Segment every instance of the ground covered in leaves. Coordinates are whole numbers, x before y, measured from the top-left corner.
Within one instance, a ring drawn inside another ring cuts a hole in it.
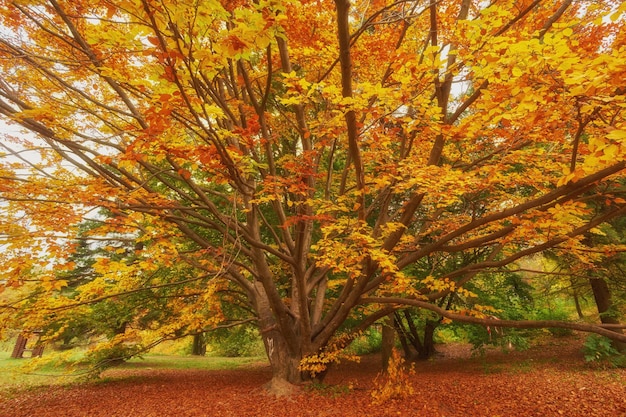
[[[103,382],[62,387],[51,387],[12,393],[0,399],[0,416],[104,416],[108,417],[121,416],[239,416],[466,416],[626,416],[626,369],[599,369],[585,364],[581,352],[581,338],[548,339],[527,351],[506,353],[491,350],[485,357],[472,357],[469,347],[457,345],[441,347],[439,356],[434,360],[415,364],[415,371],[408,379],[414,393],[375,405],[372,399],[372,390],[381,385],[379,356],[364,357],[361,363],[342,364],[332,370],[322,385],[304,387],[288,398],[269,396],[261,387],[271,379],[267,364],[260,363],[233,370],[174,370],[151,368],[148,363],[108,371]]]

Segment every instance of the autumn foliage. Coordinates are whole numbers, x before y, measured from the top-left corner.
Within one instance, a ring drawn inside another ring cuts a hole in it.
[[[390,360],[388,368],[386,373],[381,373],[375,381],[375,388],[371,391],[372,400],[372,404],[376,405],[380,405],[390,400],[397,398],[405,398],[414,394],[414,389],[410,382],[410,377],[415,375],[415,370],[412,368],[407,368],[406,362],[398,350],[393,350]]]
[[[59,338],[80,323],[103,323],[95,317],[116,317],[101,348],[149,347],[162,340],[243,323],[255,323],[261,334],[277,380],[300,381],[300,360],[324,350],[351,316],[354,330],[363,329],[394,310],[404,298],[425,309],[452,294],[471,307],[474,295],[463,287],[478,274],[503,269],[522,258],[550,249],[568,253],[587,263],[616,249],[608,245],[591,252],[585,249],[584,237],[602,233],[601,224],[626,212],[623,188],[626,147],[625,117],[626,37],[624,2],[520,1],[337,1],[42,0],[0,0],[0,113],[10,128],[3,132],[0,169],[2,325],[18,329],[48,329],[48,338]],[[480,310],[464,307],[453,319],[485,319]],[[586,326],[585,330],[611,334],[599,326]]]

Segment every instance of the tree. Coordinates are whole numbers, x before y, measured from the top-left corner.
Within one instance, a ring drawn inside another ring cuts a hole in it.
[[[562,268],[572,274],[571,282],[573,286],[585,281],[594,299],[601,322],[607,324],[620,324],[621,309],[624,304],[618,301],[623,299],[624,277],[623,265],[625,248],[623,235],[624,219],[623,216],[604,224],[593,233],[587,233],[585,240],[587,248],[583,248],[583,256],[574,256],[567,254],[560,256]],[[620,351],[624,351],[626,347],[622,342],[613,341],[614,347]],[[623,333],[622,328],[614,330]]]
[[[154,243],[139,252],[137,263],[101,262],[95,265],[109,286],[93,286],[82,294],[84,302],[175,285],[181,289],[168,306],[185,319],[171,332],[194,332],[226,320],[220,306],[234,302],[253,316],[262,335],[276,383],[302,381],[301,359],[325,350],[351,315],[361,319],[356,328],[364,328],[404,304],[430,309],[456,320],[484,322],[479,312],[441,312],[436,301],[462,289],[480,271],[498,268],[557,245],[577,248],[585,232],[626,212],[626,204],[612,192],[623,173],[626,129],[623,113],[626,34],[623,3],[610,1],[584,5],[570,1],[521,1],[490,4],[474,1],[257,1],[126,0],[122,1],[2,0],[0,43],[0,115],[36,135],[36,139],[7,136],[2,175],[4,253],[2,259],[5,287],[20,287],[27,272],[56,297],[41,297],[37,312],[26,311],[28,319],[74,308],[76,301],[62,296],[63,282],[49,271],[72,266],[65,262],[78,222],[97,206],[116,215],[106,225],[112,233],[128,233]],[[441,258],[480,249],[485,257],[421,280],[408,272],[427,257]],[[135,280],[137,268],[156,272],[160,265],[189,268],[177,283]],[[581,200],[589,191],[605,197],[609,209],[595,216]],[[581,330],[613,334],[601,326],[575,325]],[[185,302],[187,291],[197,298],[196,310]],[[38,153],[37,160],[22,157],[27,150]]]
[[[611,324],[619,324],[624,304],[618,300],[623,300],[624,276],[623,266],[625,257],[624,236],[624,218],[618,218],[604,225],[603,229],[594,240],[604,240],[604,249],[599,262],[596,257],[593,262],[589,281],[601,322]],[[613,346],[620,352],[626,351],[626,343],[613,341]],[[614,330],[623,333],[621,329]]]

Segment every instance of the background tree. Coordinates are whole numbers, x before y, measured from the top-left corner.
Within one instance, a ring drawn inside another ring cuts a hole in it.
[[[586,248],[581,248],[579,253],[556,253],[557,264],[562,272],[571,274],[570,282],[575,291],[574,295],[584,294],[593,300],[602,323],[618,325],[623,314],[624,306],[624,258],[624,218],[620,217],[609,222],[596,229],[594,233],[587,233],[585,240]],[[615,342],[615,347],[622,352],[625,347],[623,343]],[[580,307],[577,299],[576,304],[580,316]],[[621,333],[621,329],[614,330]]]
[[[485,321],[482,316],[439,311],[436,301],[459,291],[480,271],[497,268],[555,246],[579,248],[584,234],[603,222],[626,213],[626,205],[610,192],[624,169],[624,46],[624,3],[608,1],[586,6],[572,1],[521,1],[490,4],[477,1],[276,1],[208,1],[128,0],[122,1],[2,0],[0,43],[0,115],[36,135],[36,139],[6,136],[7,149],[2,167],[3,225],[6,249],[1,257],[5,287],[21,287],[26,268],[47,291],[33,303],[12,303],[26,314],[25,326],[79,305],[61,293],[67,282],[51,271],[72,267],[66,260],[80,220],[97,206],[112,212],[111,233],[142,230],[141,238],[155,242],[135,264],[104,260],[93,265],[103,280],[87,284],[79,304],[139,291],[139,286],[172,285],[134,279],[161,267],[185,269],[176,288],[198,294],[196,305],[169,299],[168,309],[190,327],[219,326],[221,289],[251,311],[264,341],[276,383],[301,381],[301,359],[325,349],[351,314],[362,319],[355,327],[364,328],[404,303],[418,306],[458,320]],[[485,258],[424,278],[429,284],[417,292],[409,268],[430,256],[470,252],[480,248]],[[581,200],[590,191],[606,197],[608,210],[595,214]],[[579,329],[611,335],[604,327],[578,325]],[[37,152],[37,159],[19,159],[26,149]],[[168,334],[170,323],[159,326]]]

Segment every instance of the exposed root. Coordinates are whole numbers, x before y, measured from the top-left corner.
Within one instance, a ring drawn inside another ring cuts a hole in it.
[[[302,389],[297,385],[293,384],[281,378],[274,377],[273,379],[264,386],[265,392],[268,395],[279,397],[288,397],[298,392]]]

